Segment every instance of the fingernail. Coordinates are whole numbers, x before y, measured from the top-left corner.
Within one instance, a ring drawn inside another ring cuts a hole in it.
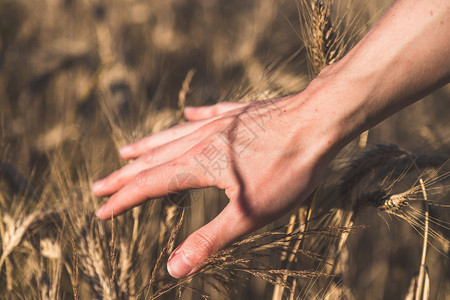
[[[91,187],[94,192],[98,191],[99,190],[104,186],[105,182],[104,180],[100,180],[96,182],[91,186],[93,187]]]
[[[120,156],[121,154],[122,156],[127,154],[131,152],[132,148],[130,145],[127,145],[122,147],[119,149]]]
[[[95,213],[97,217],[101,217],[102,216],[104,211],[105,211],[105,205],[102,206],[98,209],[97,210]]]
[[[193,269],[193,265],[187,259],[183,253],[177,250],[175,250],[171,255],[169,258],[167,265],[167,269],[170,275],[175,278],[181,278],[187,276],[192,270]]]

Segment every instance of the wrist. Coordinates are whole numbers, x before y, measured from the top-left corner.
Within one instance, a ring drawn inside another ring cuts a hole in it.
[[[377,123],[377,120],[383,118],[383,111],[377,111],[376,102],[374,98],[374,87],[369,77],[365,76],[358,76],[353,73],[347,72],[344,64],[337,63],[324,68],[322,71],[309,85],[306,90],[296,96],[297,100],[298,113],[303,117],[305,110],[311,112],[310,120],[311,128],[315,133],[316,142],[322,139],[321,148],[317,150],[323,154],[332,158],[347,144],[353,139],[366,130]]]

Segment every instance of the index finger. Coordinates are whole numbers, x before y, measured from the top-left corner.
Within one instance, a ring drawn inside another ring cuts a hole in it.
[[[151,149],[164,145],[189,134],[195,131],[213,120],[213,119],[206,120],[192,121],[180,124],[165,130],[161,131],[149,136],[142,139],[134,143],[130,144],[124,146],[119,149],[120,156],[124,159],[133,159],[138,157],[142,155]]]

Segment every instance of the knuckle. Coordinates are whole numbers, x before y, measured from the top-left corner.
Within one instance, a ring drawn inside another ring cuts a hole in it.
[[[135,177],[135,181],[136,185],[138,188],[142,188],[148,185],[149,183],[149,179],[150,177],[147,170],[146,170],[139,172]]]
[[[153,163],[155,155],[154,154],[155,151],[154,150],[150,150],[149,152],[142,156],[141,155],[142,159],[142,160],[144,164],[149,165]]]
[[[201,256],[209,256],[213,254],[217,249],[217,246],[213,239],[208,235],[203,232],[195,232],[192,237],[192,240],[194,253],[198,253]]]

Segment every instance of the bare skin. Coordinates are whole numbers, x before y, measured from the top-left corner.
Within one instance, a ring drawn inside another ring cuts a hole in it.
[[[164,196],[169,192],[169,182],[179,173],[193,174],[190,180],[182,181],[177,189],[198,188],[212,186],[224,189],[230,201],[224,210],[213,220],[190,235],[172,254],[168,262],[169,274],[178,278],[194,273],[203,260],[240,237],[277,219],[307,197],[315,188],[328,164],[345,145],[359,134],[434,90],[448,83],[450,78],[450,3],[446,0],[415,1],[398,0],[371,31],[340,61],[324,69],[305,91],[285,98],[249,103],[223,103],[212,106],[186,109],[185,114],[188,122],[151,136],[120,149],[121,158],[135,160],[92,186],[96,196],[112,195],[106,204],[97,211],[98,218],[109,219],[113,210],[116,216],[152,198]],[[216,154],[213,166],[206,160]]]

